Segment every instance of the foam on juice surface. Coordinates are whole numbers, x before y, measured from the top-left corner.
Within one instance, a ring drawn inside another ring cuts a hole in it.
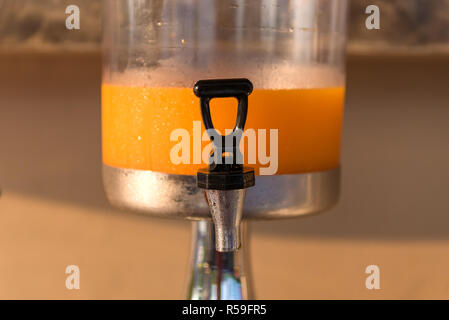
[[[219,78],[223,79],[228,78],[247,78],[251,80],[256,89],[300,89],[315,88],[340,87],[345,85],[345,80],[344,73],[337,69],[318,64],[294,66],[288,63],[264,64],[239,67],[233,67],[216,65],[210,68],[206,67],[200,68],[179,67],[175,63],[171,63],[170,60],[160,61],[160,65],[154,69],[141,69],[129,70],[123,73],[113,73],[104,77],[104,81],[108,84],[116,84],[130,86],[153,87],[165,87],[192,88],[195,82],[202,79]]]

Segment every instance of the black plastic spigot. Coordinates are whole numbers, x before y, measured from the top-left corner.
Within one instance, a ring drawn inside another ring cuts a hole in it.
[[[254,169],[243,166],[243,157],[239,148],[248,112],[248,96],[252,93],[253,87],[252,83],[247,79],[218,79],[216,80],[202,80],[197,82],[194,87],[194,94],[200,98],[201,112],[204,124],[214,146],[213,155],[212,153],[209,168],[201,168],[197,174],[197,184],[199,188],[213,190],[228,190],[245,189],[254,186],[255,182]],[[225,136],[220,135],[214,128],[210,110],[210,101],[214,98],[226,98],[233,97],[238,100],[238,107],[237,116],[234,129],[229,135]]]

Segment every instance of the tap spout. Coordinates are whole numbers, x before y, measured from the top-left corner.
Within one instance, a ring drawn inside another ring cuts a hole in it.
[[[246,189],[238,189],[236,190],[205,190],[206,197],[208,202],[215,228],[215,236],[216,250],[220,252],[229,252],[238,250],[241,246],[240,239],[240,226],[246,192]]]

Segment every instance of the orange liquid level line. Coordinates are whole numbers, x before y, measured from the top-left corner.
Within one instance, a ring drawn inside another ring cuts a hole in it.
[[[103,162],[108,165],[123,168],[146,170],[176,174],[196,175],[197,170],[206,164],[174,164],[170,158],[170,152],[179,141],[170,141],[170,136],[173,130],[182,128],[190,132],[190,158],[193,159],[193,121],[202,121],[201,117],[199,101],[191,88],[159,88],[126,86],[103,84],[102,89],[102,122]],[[278,129],[278,167],[277,174],[289,174],[329,170],[339,167],[341,132],[345,89],[341,87],[331,88],[271,90],[256,90],[250,95],[248,116],[245,129],[266,129],[268,142],[270,129]],[[214,99],[211,103],[214,126],[220,130],[233,127],[236,115],[236,103],[234,99]],[[268,167],[257,160],[258,164],[248,164],[259,172],[258,167]],[[202,142],[202,147],[206,146],[209,142]],[[267,155],[271,151],[267,146]],[[245,154],[245,165],[248,158]]]

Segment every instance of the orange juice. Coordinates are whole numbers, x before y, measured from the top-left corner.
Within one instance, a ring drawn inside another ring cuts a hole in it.
[[[103,162],[109,166],[132,169],[149,170],[166,173],[177,174],[196,175],[197,170],[206,164],[174,164],[170,157],[170,152],[176,143],[170,140],[170,136],[174,129],[182,128],[192,133],[192,125],[194,121],[202,121],[199,100],[194,94],[192,88],[166,88],[131,86],[104,84],[102,88],[102,120]],[[249,110],[245,129],[278,129],[278,167],[277,174],[291,174],[336,169],[339,165],[340,145],[345,87],[333,87],[331,88],[271,90],[267,89],[256,89],[249,97]],[[228,99],[216,99],[211,103],[214,126],[220,130],[233,127],[236,114],[235,102]],[[249,165],[258,169],[264,164],[258,163]],[[209,142],[203,141],[201,145],[205,146]]]

